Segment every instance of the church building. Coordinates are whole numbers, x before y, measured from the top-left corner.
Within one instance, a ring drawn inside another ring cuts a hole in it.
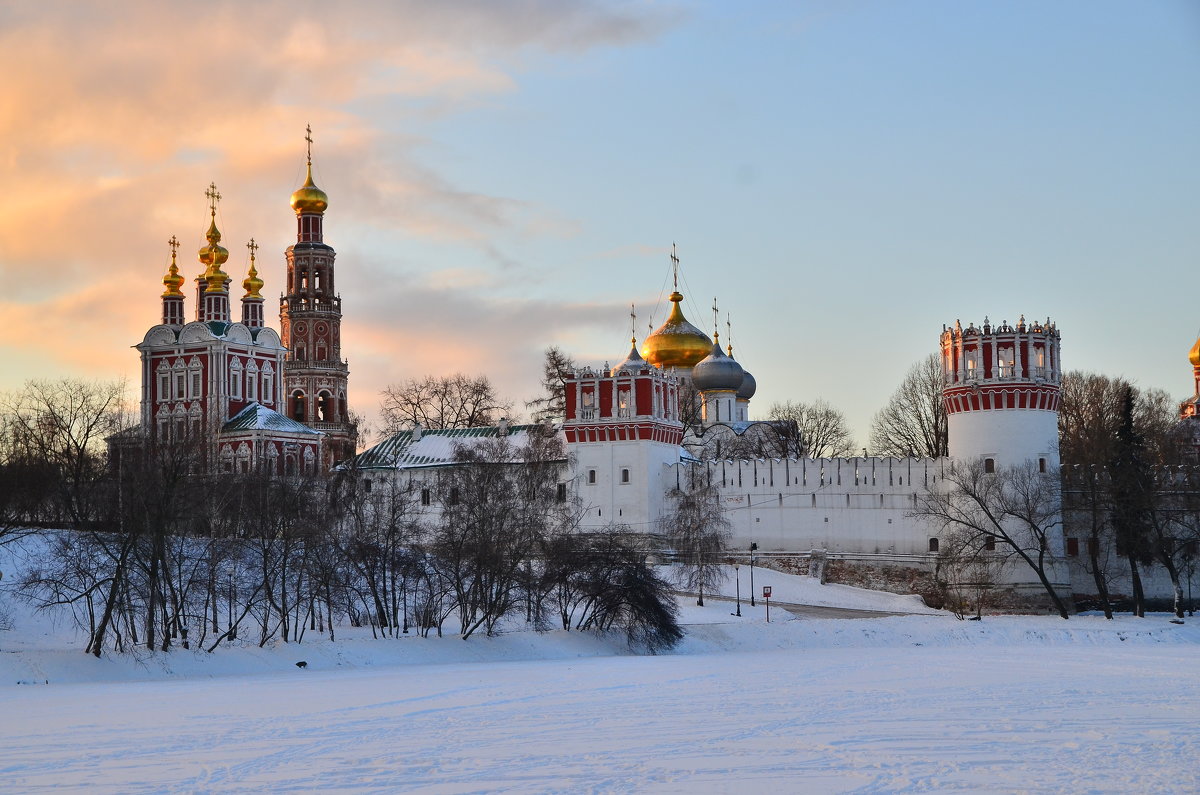
[[[193,445],[202,467],[210,471],[291,475],[316,473],[353,454],[356,437],[346,401],[348,365],[340,356],[341,302],[334,289],[334,250],[323,241],[323,221],[329,198],[313,182],[310,134],[306,182],[292,194],[291,204],[297,219],[297,242],[287,249],[287,292],[281,299],[280,316],[283,336],[264,323],[262,286],[256,266],[257,243],[248,241],[249,265],[242,287],[240,322],[232,316],[230,290],[232,279],[223,269],[229,258],[216,219],[220,196],[214,183],[206,192],[211,220],[197,258],[203,270],[196,279],[194,319],[187,321],[176,237],[171,237],[171,263],[164,277],[160,323],[150,328],[137,348],[141,355],[141,407],[140,442]]]

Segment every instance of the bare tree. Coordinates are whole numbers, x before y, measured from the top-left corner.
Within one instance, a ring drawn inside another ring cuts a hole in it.
[[[948,424],[942,395],[943,377],[939,356],[931,354],[913,365],[886,405],[872,419],[869,444],[873,453],[880,456],[901,457],[911,456],[937,458],[948,455]]]
[[[995,550],[995,536],[981,535],[973,530],[958,528],[945,533],[941,538],[935,574],[938,586],[945,596],[946,606],[961,620],[965,618],[967,613],[973,613],[976,619],[980,618],[984,609],[990,605],[989,596],[998,586],[1007,556]]]
[[[793,402],[776,403],[771,406],[768,415],[775,433],[779,457],[844,457],[852,455],[857,451],[844,414],[825,401],[819,399],[811,403]]]
[[[924,518],[944,533],[952,533],[965,538],[968,543],[986,545],[989,535],[1000,549],[1023,562],[1037,577],[1059,615],[1066,620],[1069,616],[1066,605],[1054,588],[1051,578],[1051,568],[1055,559],[1052,551],[1061,527],[1059,473],[1042,473],[1031,467],[1013,467],[989,473],[982,459],[972,461],[952,461],[943,471],[939,488],[920,497],[912,515]]]
[[[1177,537],[1183,532],[1177,520],[1187,512],[1175,511],[1169,503],[1178,502],[1181,493],[1163,470],[1164,465],[1179,463],[1177,446],[1172,443],[1175,409],[1167,393],[1157,389],[1139,390],[1124,378],[1074,371],[1064,374],[1060,399],[1059,434],[1064,471],[1064,511],[1067,519],[1086,535],[1087,567],[1093,577],[1103,611],[1111,618],[1110,576],[1111,553],[1123,557],[1130,576],[1135,614],[1144,614],[1144,595],[1141,583],[1141,568],[1157,559],[1171,576],[1176,595],[1176,610],[1182,609]]]
[[[571,502],[559,498],[560,469],[566,456],[560,439],[549,424],[527,427],[525,444],[517,445],[507,436],[460,448],[455,452],[456,466],[443,471],[437,483],[441,513],[430,548],[429,560],[453,591],[464,639],[481,628],[493,635],[500,620],[525,604],[532,560],[544,549],[547,537],[557,534],[579,518]]]
[[[724,513],[716,487],[695,475],[694,470],[689,470],[688,476],[670,495],[674,505],[660,520],[660,530],[674,549],[677,563],[677,578],[681,587],[698,593],[697,605],[703,606],[705,589],[712,591],[726,576],[719,564],[721,553],[725,550],[730,534],[730,524]]]
[[[504,416],[512,419],[512,405],[499,397],[487,376],[470,377],[462,374],[449,376],[427,376],[422,379],[411,379],[399,384],[391,384],[382,392],[381,413],[384,432],[389,435],[408,428],[417,423],[426,428],[438,429],[476,427],[493,425]]]
[[[541,384],[543,392],[540,396],[531,399],[525,403],[525,407],[530,411],[533,418],[539,421],[545,419],[560,420],[565,417],[565,379],[577,368],[573,359],[556,346],[550,346],[544,351],[543,372]]]
[[[6,419],[7,463],[38,470],[38,477],[48,477],[53,485],[49,495],[50,506],[43,508],[49,518],[81,529],[98,520],[106,470],[105,440],[123,428],[128,422],[123,401],[125,388],[123,382],[88,382],[76,379],[65,379],[57,381],[29,380],[21,391],[0,400],[0,412]],[[38,489],[46,489],[44,482],[28,484]]]

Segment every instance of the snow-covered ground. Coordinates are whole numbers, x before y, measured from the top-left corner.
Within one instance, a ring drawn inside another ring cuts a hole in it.
[[[335,644],[313,638],[305,643],[93,659],[70,644],[66,627],[47,629],[17,604],[14,629],[0,632],[0,791],[177,792],[220,791],[628,792],[894,792],[898,791],[1185,792],[1200,790],[1200,686],[1197,682],[1200,623],[1170,624],[1167,619],[1004,617],[964,623],[942,613],[865,619],[794,619],[775,608],[767,625],[762,604],[735,619],[730,602],[683,600],[688,636],[672,654],[655,657],[629,655],[619,639],[569,633],[512,633],[499,637],[376,640],[348,633]],[[772,584],[776,599],[896,611],[915,606],[911,600],[756,571],[756,586]]]

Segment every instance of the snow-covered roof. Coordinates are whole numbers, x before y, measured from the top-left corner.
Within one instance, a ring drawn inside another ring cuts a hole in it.
[[[401,431],[358,455],[354,464],[359,468],[377,468],[398,469],[443,466],[455,463],[455,454],[457,449],[500,437],[500,427],[491,426],[459,429],[420,429],[418,438],[414,439],[414,429]],[[530,430],[543,429],[544,425],[509,425],[506,435],[514,450],[519,450],[528,444]],[[556,428],[557,433],[561,436],[561,429]]]
[[[279,432],[300,433],[314,435],[322,435],[322,433],[287,417],[256,402],[252,402],[244,408],[222,426],[221,433],[254,430],[269,430]]]

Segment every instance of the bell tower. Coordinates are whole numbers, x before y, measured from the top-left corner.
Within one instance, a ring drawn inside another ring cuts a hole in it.
[[[341,358],[340,344],[341,300],[335,289],[334,274],[335,250],[323,241],[323,218],[329,198],[314,182],[312,172],[312,135],[309,126],[306,130],[307,156],[307,176],[304,184],[292,194],[291,203],[297,219],[297,241],[286,249],[287,275],[287,292],[281,299],[280,313],[282,343],[288,350],[284,364],[283,414],[325,434],[324,447],[327,467],[355,454],[356,432],[350,421],[347,402],[348,363]]]

